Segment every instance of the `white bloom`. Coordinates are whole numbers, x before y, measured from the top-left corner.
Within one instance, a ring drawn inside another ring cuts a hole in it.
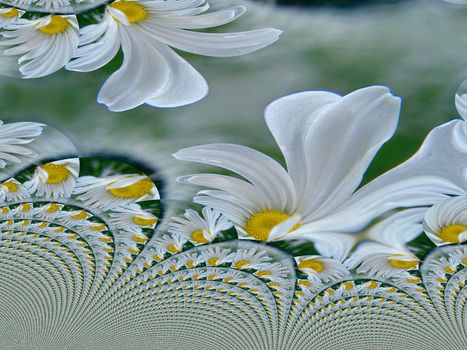
[[[229,263],[232,262],[233,258],[235,257],[235,253],[234,252],[233,254],[231,249],[223,249],[220,247],[217,247],[213,248],[209,248],[203,251],[202,254],[203,258],[207,265],[212,266],[217,266],[225,263]]]
[[[127,174],[123,175],[116,175],[104,177],[83,176],[78,179],[78,183],[73,193],[78,195],[78,199],[82,200],[88,205],[105,210],[113,209],[119,206],[127,205],[135,202],[147,200],[155,200],[160,198],[158,191],[153,181],[145,175],[133,174]]]
[[[193,103],[204,97],[208,90],[207,84],[202,76],[190,65],[169,47],[207,56],[225,57],[242,55],[261,49],[277,40],[280,31],[273,29],[266,29],[235,33],[203,33],[195,30],[219,26],[234,20],[246,11],[242,6],[204,14],[209,5],[203,5],[205,0],[192,0],[142,1],[116,1],[107,5],[104,16],[99,24],[86,26],[81,32],[80,46],[76,54],[77,59],[67,64],[66,69],[78,71],[92,71],[105,65],[115,56],[121,46],[124,56],[122,67],[110,77],[103,86],[98,97],[98,102],[106,104],[111,111],[124,111],[138,106],[144,103],[159,107],[174,107]]]
[[[0,28],[4,28],[13,23],[25,13],[26,12],[15,8],[0,8]]]
[[[39,197],[45,197],[49,199],[55,200],[59,198],[69,198],[72,193],[77,181],[79,170],[79,158],[71,158],[39,165],[35,170],[31,180],[24,183],[24,185],[32,195],[33,194]]]
[[[43,128],[43,124],[28,122],[11,123],[5,124],[0,120],[0,168],[4,168],[9,163],[21,163],[20,157],[33,157],[37,154],[23,145],[29,144],[34,141],[34,138],[42,134]]]
[[[284,97],[272,103],[266,110],[266,121],[284,156],[287,166],[287,171],[278,163],[264,154],[243,146],[228,144],[215,144],[186,148],[174,154],[175,158],[218,166],[239,174],[246,180],[215,174],[198,174],[178,178],[179,182],[203,186],[212,189],[199,192],[195,202],[217,209],[231,219],[242,237],[268,241],[303,238],[313,241],[321,254],[343,260],[354,242],[353,237],[342,233],[360,231],[374,218],[394,208],[432,205],[449,194],[466,193],[467,183],[465,173],[467,149],[467,124],[461,121],[450,122],[432,131],[419,152],[406,162],[357,190],[366,169],[377,151],[394,133],[398,119],[400,101],[389,93],[387,88],[375,86],[358,90],[344,97],[328,92],[306,92]]]
[[[255,268],[259,266],[264,263],[266,263],[272,260],[268,255],[267,251],[254,248],[248,250],[242,249],[237,250],[232,266],[237,269],[242,269]]]
[[[206,207],[202,208],[202,217],[195,211],[191,209],[186,210],[184,214],[185,218],[173,217],[172,220],[174,222],[169,223],[169,232],[171,232],[183,236],[195,244],[205,244],[213,241],[219,233],[232,227],[232,223],[217,211]]]
[[[163,235],[163,236],[156,238],[154,242],[156,247],[160,249],[164,250],[172,254],[176,254],[182,251],[183,247],[183,244],[187,243],[185,238],[177,235],[176,235]]]
[[[467,196],[460,196],[456,197],[448,198],[433,206],[426,212],[424,220],[424,230],[428,237],[438,246],[446,244],[462,243],[467,240]]]
[[[405,275],[408,270],[419,268],[418,267],[420,260],[407,249],[398,249],[382,244],[375,242],[365,242],[360,245],[357,248],[350,258],[346,260],[345,265],[350,269],[357,268],[357,272],[367,274],[372,276],[395,277]]]
[[[307,274],[309,280],[317,282],[326,282],[330,280],[335,280],[349,274],[349,272],[345,266],[339,261],[321,256],[313,255],[315,256],[305,256],[295,257],[298,269],[302,271]]]
[[[51,74],[64,66],[74,55],[79,42],[79,28],[76,16],[72,15],[65,16],[55,15],[50,15],[41,18],[32,20],[20,19],[9,25],[6,31],[2,32],[4,40],[0,41],[0,46],[4,49],[0,51],[3,55],[18,57],[19,70],[24,78],[36,78]]]
[[[138,233],[143,229],[153,229],[156,225],[159,219],[154,215],[144,210],[138,205],[133,203],[133,204],[126,205],[113,209],[109,214],[111,218],[110,222],[118,228],[126,231]]]
[[[5,201],[20,201],[30,197],[30,195],[26,188],[18,181],[13,178],[1,183],[0,190],[0,200]]]

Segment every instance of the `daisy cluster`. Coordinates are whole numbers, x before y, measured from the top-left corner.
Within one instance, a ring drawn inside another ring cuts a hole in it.
[[[87,72],[96,70],[106,65],[121,51],[124,55],[121,67],[109,77],[99,92],[98,102],[105,104],[111,111],[123,111],[145,104],[158,107],[175,107],[190,104],[203,98],[208,93],[208,86],[204,78],[172,48],[200,55],[215,57],[228,57],[244,55],[266,47],[278,39],[280,31],[269,28],[233,33],[204,32],[204,30],[224,25],[235,20],[245,12],[243,5],[209,12],[209,5],[203,0],[119,0],[104,3],[90,0],[77,1],[72,3],[68,0],[3,0],[4,7],[0,8],[0,74],[28,78],[38,78],[51,74],[64,67],[70,71]]]
[[[27,325],[16,320],[10,323],[16,332],[21,332],[26,342],[40,341],[43,348],[86,347],[90,342],[100,348],[150,348],[154,342],[184,349],[216,344],[221,348],[244,349],[287,349],[345,347],[352,349],[375,348],[385,341],[403,348],[409,343],[419,348],[463,349],[467,262],[467,132],[466,95],[458,94],[455,101],[461,117],[433,129],[415,156],[362,186],[363,175],[381,146],[395,133],[401,101],[384,86],[372,86],[341,96],[331,92],[309,91],[283,97],[266,107],[265,121],[283,154],[285,165],[251,148],[232,144],[213,144],[186,148],[174,153],[175,158],[223,168],[225,173],[199,173],[179,177],[180,184],[201,187],[190,208],[178,208],[166,195],[157,171],[149,176],[132,165],[101,157],[80,158],[67,138],[45,124],[30,123],[0,124],[0,280],[5,281],[0,300],[8,310],[26,310],[8,316],[28,319]],[[142,329],[151,329],[149,337],[131,337]],[[368,339],[367,331],[376,334]],[[69,338],[70,324],[74,335]]]

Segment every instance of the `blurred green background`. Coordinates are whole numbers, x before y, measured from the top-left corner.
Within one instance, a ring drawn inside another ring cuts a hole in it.
[[[467,75],[467,8],[446,3],[442,0],[396,1],[327,1],[327,6],[277,6],[268,2],[252,2],[213,0],[214,8],[234,4],[245,3],[249,10],[241,19],[222,29],[229,32],[264,27],[277,27],[285,32],[275,45],[245,57],[222,59],[183,54],[208,80],[211,90],[208,97],[195,105],[174,109],[157,109],[145,106],[123,113],[112,113],[94,101],[103,81],[119,66],[121,58],[100,70],[86,74],[61,71],[49,77],[33,80],[19,80],[3,78],[0,83],[0,108],[2,118],[7,121],[20,121],[31,120],[45,122],[60,129],[70,136],[84,155],[103,150],[134,157],[162,170],[170,177],[170,195],[179,198],[187,195],[174,181],[175,175],[196,171],[196,165],[175,161],[169,156],[181,147],[212,142],[233,142],[257,148],[281,161],[281,156],[264,123],[263,110],[268,103],[284,95],[305,90],[329,90],[344,94],[367,85],[382,84],[389,86],[395,94],[404,98],[400,124],[396,135],[383,149],[370,167],[366,181],[404,160],[416,150],[430,129],[457,116],[454,106],[454,95],[458,85]],[[325,1],[301,1],[305,3],[318,5]]]

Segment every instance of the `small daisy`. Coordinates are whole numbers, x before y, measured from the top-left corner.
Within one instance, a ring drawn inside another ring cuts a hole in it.
[[[353,252],[352,256],[345,261],[345,265],[350,269],[357,268],[357,272],[371,275],[372,276],[395,277],[404,275],[409,270],[417,269],[420,261],[414,254],[407,249],[398,249],[376,242],[364,242]]]
[[[82,224],[93,215],[84,210],[74,210],[72,211],[64,211],[60,212],[57,218],[57,222],[65,225],[70,227],[74,227],[78,226]]]
[[[219,233],[232,227],[233,226],[231,222],[217,211],[206,207],[202,208],[202,217],[195,211],[191,209],[186,210],[184,214],[185,218],[173,217],[172,220],[174,222],[169,223],[169,232],[171,232],[183,236],[196,245],[201,244],[205,244],[213,241]]]
[[[272,260],[268,255],[267,257],[267,252],[263,250],[260,250],[256,248],[252,248],[248,250],[242,249],[237,250],[232,266],[237,269],[244,269],[255,268],[259,265],[266,263]]]
[[[298,269],[306,274],[307,274],[309,280],[317,282],[325,282],[338,279],[349,274],[349,272],[345,266],[340,262],[336,260],[316,255],[311,256],[303,256],[295,257]]]
[[[450,254],[453,260],[454,261],[465,266],[467,266],[467,247],[461,249],[459,249]]]
[[[1,8],[0,11],[0,28],[4,28],[13,23],[22,16],[25,12],[16,8]]]
[[[69,198],[72,193],[77,181],[79,170],[79,158],[71,158],[68,159],[42,164],[36,168],[31,180],[24,184],[31,194],[34,194],[39,197],[44,197],[48,199],[55,200],[59,198]]]
[[[154,215],[142,209],[139,205],[132,203],[133,204],[126,205],[113,209],[109,214],[111,218],[110,222],[118,228],[126,231],[133,232],[141,232],[141,229],[153,229],[156,225],[159,219]]]
[[[223,264],[232,262],[234,257],[235,257],[235,253],[233,253],[231,249],[223,249],[220,247],[211,248],[213,247],[203,250],[202,255],[207,265],[212,266],[217,266]]]
[[[92,71],[105,65],[115,56],[121,47],[124,57],[122,67],[108,79],[99,93],[98,102],[103,103],[112,111],[124,111],[138,106],[144,103],[159,107],[173,107],[185,105],[198,101],[206,95],[208,90],[207,84],[202,76],[173,50],[169,46],[185,51],[202,55],[218,57],[226,57],[243,55],[266,47],[278,39],[280,31],[273,29],[264,29],[235,33],[204,33],[197,30],[220,26],[233,21],[246,11],[243,7],[235,7],[205,14],[209,6],[202,1],[178,1],[174,0],[156,1],[123,0],[110,2],[100,23],[87,26],[81,30],[80,47],[76,53],[77,59],[67,64],[66,69],[77,71]]]
[[[3,182],[0,187],[0,200],[5,201],[11,201],[15,202],[24,200],[30,197],[30,193],[27,190],[20,182],[13,178]]]
[[[465,242],[467,239],[467,196],[459,196],[457,197],[447,198],[429,209],[426,213],[424,219],[424,228],[425,232],[430,239],[434,243],[438,246],[448,244],[456,244]]]
[[[457,272],[457,265],[459,265],[459,263],[456,258],[452,256],[446,257],[443,256],[438,260],[430,262],[429,266],[428,267],[428,271],[434,273],[438,272],[438,274],[443,276],[447,274],[451,275]]]
[[[275,263],[266,263],[262,264],[256,268],[257,270],[256,275],[261,278],[269,279],[270,280],[285,279],[289,277],[289,269],[286,267],[277,262],[273,262]]]
[[[60,212],[62,210],[63,206],[62,204],[54,203],[49,203],[47,204],[37,208],[35,214],[37,217],[51,221],[55,219]]]
[[[21,157],[32,157],[36,156],[36,153],[23,145],[30,144],[38,136],[42,134],[44,124],[29,122],[10,123],[5,124],[0,120],[0,168],[4,168],[9,163],[21,163]]]
[[[31,20],[25,19],[19,19],[7,27],[8,31],[1,32],[4,39],[0,41],[1,55],[18,57],[19,70],[24,78],[36,78],[51,74],[63,67],[74,55],[79,42],[79,28],[76,16],[72,15],[63,16],[57,15],[49,15],[41,18]]]
[[[160,198],[159,193],[153,181],[147,175],[131,174],[116,175],[105,177],[84,176],[79,178],[77,186],[74,191],[78,198],[90,206],[97,207],[104,211],[125,205],[140,201],[151,200],[156,200]]]
[[[173,255],[178,253],[182,251],[183,247],[183,246],[186,242],[186,238],[176,235],[164,235],[162,236],[157,238],[154,242],[157,248],[162,249],[168,252]]]

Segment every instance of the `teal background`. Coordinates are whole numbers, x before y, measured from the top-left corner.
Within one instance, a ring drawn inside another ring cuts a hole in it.
[[[174,197],[187,198],[187,193],[173,182],[176,175],[195,171],[198,166],[172,160],[170,155],[181,147],[212,142],[232,142],[254,147],[282,161],[281,156],[263,120],[263,111],[268,103],[284,95],[305,90],[329,90],[344,94],[367,85],[382,84],[389,86],[395,94],[404,98],[399,129],[393,139],[384,146],[367,173],[367,180],[396,165],[414,153],[428,132],[435,126],[458,117],[454,105],[454,95],[457,87],[467,75],[467,7],[457,6],[438,0],[411,1],[349,8],[319,7],[300,8],[277,6],[271,4],[221,0],[216,2],[214,8],[234,3],[244,3],[250,9],[241,19],[230,25],[223,27],[221,31],[237,31],[263,27],[275,27],[285,31],[280,40],[274,45],[256,53],[236,58],[209,58],[182,53],[208,80],[211,90],[209,96],[195,105],[173,109],[160,109],[144,106],[122,113],[113,113],[95,102],[98,90],[107,77],[119,66],[122,57],[117,57],[110,65],[91,73],[77,73],[62,71],[45,78],[32,80],[0,79],[0,114],[5,121],[20,121],[33,120],[47,123],[65,132],[77,145],[84,156],[103,150],[134,157],[162,170],[170,179],[171,193]]]

